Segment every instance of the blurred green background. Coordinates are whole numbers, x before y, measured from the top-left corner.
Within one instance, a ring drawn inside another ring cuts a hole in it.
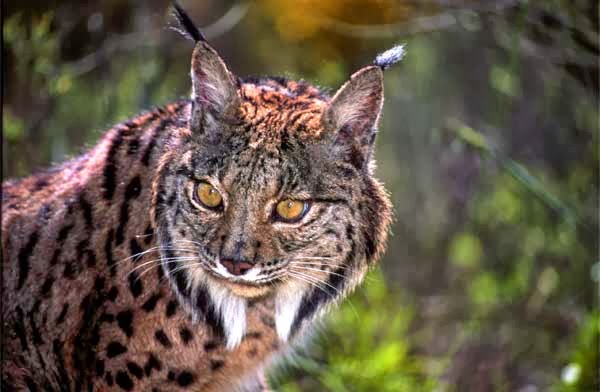
[[[277,391],[599,391],[600,343],[598,228],[599,133],[598,38],[598,1],[343,0],[181,1],[237,75],[283,75],[335,89],[357,68],[370,62],[377,53],[397,43],[406,43],[407,55],[402,63],[386,72],[386,102],[377,145],[378,173],[391,192],[395,209],[393,232],[381,269],[373,271],[359,290],[324,322],[312,343],[270,373],[271,386]],[[100,2],[23,0],[4,3],[2,177],[22,176],[77,154],[94,143],[109,126],[151,106],[160,105],[189,94],[190,43],[165,27],[171,22],[166,1],[104,1]]]

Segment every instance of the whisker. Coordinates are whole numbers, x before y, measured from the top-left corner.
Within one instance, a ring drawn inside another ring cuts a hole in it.
[[[198,250],[196,249],[183,248],[171,247],[154,247],[138,253],[131,255],[118,261],[116,264],[120,264],[128,260],[134,259],[138,259],[147,254],[153,252],[157,252],[163,250],[169,250],[183,252],[195,252]]]
[[[335,291],[335,293],[340,294],[341,294],[341,291],[332,285],[318,278],[311,275],[305,274],[299,271],[293,270],[289,270],[292,271],[296,274],[300,274],[307,278],[312,279],[321,284],[323,284],[329,287]]]
[[[291,260],[290,265],[306,265],[319,266],[326,265],[324,266],[334,267],[337,269],[348,269],[352,270],[354,268],[350,266],[339,265],[331,263],[311,262],[300,262],[292,261]]]
[[[149,267],[140,274],[138,278],[142,278],[142,276],[146,274],[152,270],[157,267],[161,267],[163,265],[160,263],[157,264]],[[183,269],[187,266],[197,264],[195,263],[191,263],[189,262],[194,260],[183,260],[186,261],[183,265],[174,269],[172,273],[176,272]],[[179,260],[175,261],[171,261],[167,263],[170,263],[179,262]],[[160,280],[166,279],[166,277],[164,277]],[[197,263],[200,265],[201,263],[202,262]],[[160,281],[159,284],[161,283]]]
[[[181,266],[177,267],[171,271],[169,271],[169,274],[172,275],[176,274],[176,273],[185,269],[190,264],[188,261],[187,263],[183,263]],[[162,284],[164,282],[168,280],[169,277],[166,273],[165,275],[159,282],[159,284]],[[149,267],[152,268],[154,267]]]
[[[315,282],[308,279],[307,279],[305,275],[298,275],[294,272],[290,272],[290,275],[295,278],[307,283],[311,286],[316,288],[322,291],[326,294],[332,299],[336,299],[335,298],[332,293],[331,293],[321,286]]]
[[[295,267],[301,270],[315,271],[324,273],[328,275],[334,275],[347,279],[348,277],[339,273],[338,273],[331,271],[326,271],[315,268],[313,268],[302,266]]]
[[[360,319],[360,317],[356,309],[350,300],[348,299],[347,301],[353,312],[358,319]],[[342,295],[341,291],[330,284],[326,282],[320,282],[324,284],[325,284],[335,290],[337,294]],[[336,298],[327,291],[323,290],[324,291],[328,294],[329,294],[332,299],[335,300]],[[296,271],[289,271],[297,274],[300,272]],[[306,274],[302,274],[303,276],[308,277]]]
[[[131,271],[129,271],[127,275],[128,275],[150,264],[155,263],[172,263],[180,261],[195,260],[199,259],[196,257],[191,257],[187,256],[185,257],[160,258],[151,260],[150,260],[135,266]]]

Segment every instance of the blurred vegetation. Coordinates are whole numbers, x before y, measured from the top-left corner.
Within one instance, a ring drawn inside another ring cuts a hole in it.
[[[392,391],[599,391],[600,343],[598,228],[599,147],[598,102],[598,1],[496,1],[322,0],[237,2],[233,1],[182,1],[238,75],[272,74],[304,79],[332,89],[342,83],[352,71],[369,62],[376,53],[398,42],[405,42],[409,53],[402,64],[386,73],[386,103],[377,145],[378,173],[391,191],[395,208],[394,232],[381,268],[372,272],[364,285],[327,320],[311,344],[271,372],[270,381],[276,391]],[[90,147],[107,127],[153,105],[160,105],[189,93],[190,44],[164,28],[169,20],[165,1],[47,2],[28,0],[4,5],[2,177],[22,176]]]

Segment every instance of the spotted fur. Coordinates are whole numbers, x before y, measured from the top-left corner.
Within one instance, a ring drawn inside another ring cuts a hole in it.
[[[134,390],[145,391],[263,389],[257,374],[305,333],[316,318],[356,287],[384,249],[390,217],[390,202],[382,185],[374,178],[372,150],[383,99],[382,67],[376,64],[359,70],[333,97],[306,83],[277,78],[237,79],[209,44],[198,38],[192,57],[192,97],[142,114],[107,131],[95,147],[78,158],[26,178],[2,183],[3,358],[2,383],[3,390]],[[273,206],[284,197],[308,201],[311,210],[297,223],[285,223],[273,220]],[[199,181],[209,181],[224,197],[221,210],[205,210],[194,202],[194,190]],[[224,259],[253,266],[246,274],[234,276],[222,265]]]

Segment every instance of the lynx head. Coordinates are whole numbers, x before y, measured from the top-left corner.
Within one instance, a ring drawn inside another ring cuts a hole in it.
[[[385,245],[390,218],[390,202],[383,187],[373,176],[373,146],[383,101],[383,70],[390,62],[390,53],[379,57],[375,63],[358,71],[331,97],[309,84],[277,78],[241,80],[234,76],[216,52],[202,38],[198,31],[188,26],[188,33],[197,40],[191,64],[192,97],[189,109],[184,116],[185,129],[164,154],[154,181],[152,214],[160,242],[163,267],[182,303],[194,318],[204,320],[224,336],[229,348],[235,348],[244,335],[247,302],[265,298],[274,300],[276,328],[281,339],[285,340],[294,335],[328,305],[340,299],[360,282],[369,266],[377,261]]]

